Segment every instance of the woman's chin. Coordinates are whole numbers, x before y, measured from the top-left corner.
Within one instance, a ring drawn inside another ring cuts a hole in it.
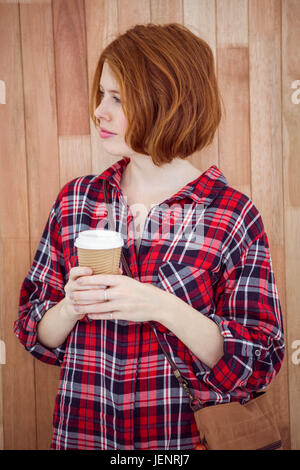
[[[131,156],[128,154],[130,153],[126,147],[124,148],[125,147],[111,145],[110,143],[102,142],[103,147],[106,152],[112,156],[121,157],[127,157]]]

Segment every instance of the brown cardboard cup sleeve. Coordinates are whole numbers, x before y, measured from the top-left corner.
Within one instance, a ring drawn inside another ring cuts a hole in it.
[[[94,275],[99,274],[119,274],[120,258],[123,244],[123,240],[120,234],[117,232],[109,230],[95,230],[82,231],[74,243],[77,248],[79,266],[88,267],[92,268]]]

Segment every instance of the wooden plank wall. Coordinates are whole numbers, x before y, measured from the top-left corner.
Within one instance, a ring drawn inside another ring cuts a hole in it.
[[[269,239],[275,275],[283,311],[287,345],[284,364],[271,389],[274,406],[280,407],[285,449],[300,449],[300,327],[298,309],[300,302],[299,276],[300,256],[300,174],[299,155],[300,143],[299,122],[300,100],[300,0],[22,0],[0,0],[0,145],[1,173],[0,198],[0,347],[0,449],[48,449],[50,444],[53,407],[60,369],[36,361],[22,347],[13,334],[12,327],[17,314],[20,285],[29,268],[51,207],[61,187],[68,181],[83,174],[100,173],[116,160],[102,149],[100,139],[89,119],[88,100],[94,68],[101,49],[119,33],[137,23],[183,23],[209,43],[214,53],[217,72],[226,112],[213,143],[209,148],[190,157],[191,162],[201,170],[217,163],[231,185],[250,196],[262,215]],[[7,357],[3,361],[3,349]]]

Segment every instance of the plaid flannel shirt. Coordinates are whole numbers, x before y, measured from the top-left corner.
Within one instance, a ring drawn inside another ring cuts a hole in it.
[[[179,297],[202,314],[216,322],[224,339],[224,355],[212,369],[204,364],[170,331],[158,322],[152,322],[164,345],[197,397],[206,405],[235,401],[246,402],[258,391],[268,385],[280,369],[284,354],[284,342],[281,309],[273,273],[267,236],[258,210],[247,196],[229,186],[222,172],[214,165],[167,200],[152,208],[147,216],[138,257],[136,253],[133,216],[120,189],[121,176],[130,159],[124,157],[101,174],[79,177],[64,186],[52,208],[32,265],[21,287],[19,315],[14,325],[14,331],[25,348],[37,358],[47,363],[61,366],[60,380],[54,409],[52,449],[193,449],[200,440],[188,399],[178,383],[156,340],[148,322],[132,322],[116,320],[90,321],[86,317],[77,323],[63,344],[55,349],[48,349],[37,341],[37,326],[46,311],[63,299],[70,269],[78,264],[74,242],[80,231],[97,228],[109,228],[102,184],[104,178],[107,182],[107,196],[112,208],[117,230],[124,238],[124,254],[134,278],[142,282],[149,282]]]

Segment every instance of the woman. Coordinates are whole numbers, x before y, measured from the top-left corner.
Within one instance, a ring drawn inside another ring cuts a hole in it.
[[[233,401],[247,402],[255,392],[269,384],[281,367],[284,351],[281,310],[273,273],[267,237],[260,214],[247,196],[230,187],[221,171],[214,165],[202,172],[191,165],[186,157],[210,144],[221,119],[220,98],[214,70],[213,55],[208,45],[180,24],[158,25],[136,25],[112,42],[101,54],[95,75],[91,99],[91,117],[100,130],[104,148],[112,155],[123,157],[100,175],[76,178],[62,188],[51,211],[31,268],[22,285],[19,316],[15,324],[15,332],[24,346],[37,358],[45,362],[61,366],[61,376],[54,412],[52,449],[195,449],[200,440],[189,404],[156,340],[151,324],[155,328],[167,351],[204,406]],[[112,209],[117,230],[124,238],[124,254],[133,277],[122,275],[93,275],[90,269],[78,266],[75,240],[80,231],[97,228],[109,228],[102,181],[107,181],[107,197]]]

